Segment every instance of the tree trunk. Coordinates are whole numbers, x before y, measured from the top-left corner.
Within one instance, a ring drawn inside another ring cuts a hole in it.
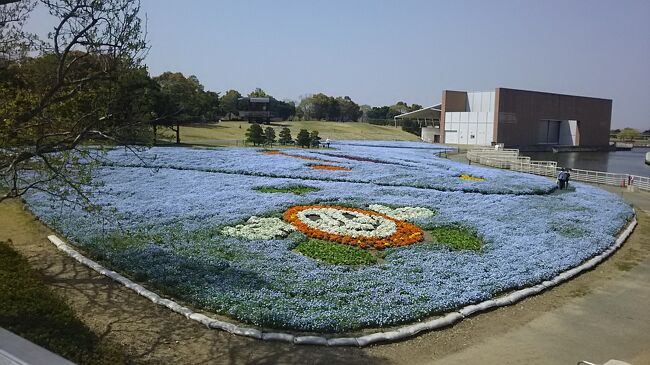
[[[155,145],[157,141],[157,125],[155,124],[153,124],[153,144]]]
[[[176,126],[176,144],[180,144],[180,126],[178,123]]]

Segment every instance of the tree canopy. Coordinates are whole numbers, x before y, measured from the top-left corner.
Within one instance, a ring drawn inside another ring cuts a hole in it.
[[[221,110],[221,114],[224,115],[230,114],[234,115],[238,115],[238,100],[243,96],[236,90],[231,89],[226,92],[221,98],[219,102]]]
[[[38,39],[22,29],[34,9],[36,1],[22,1],[0,6],[0,117],[3,122],[0,126],[0,179],[10,190],[0,198],[20,196],[31,189],[40,189],[67,198],[69,192],[77,192],[76,196],[86,197],[84,187],[89,178],[88,170],[91,163],[77,163],[91,158],[89,149],[82,148],[84,143],[130,143],[135,131],[145,125],[150,116],[143,112],[147,105],[136,105],[147,92],[146,81],[141,76],[147,72],[140,64],[148,49],[139,15],[140,1],[122,0],[40,0],[39,5],[45,8],[56,20],[56,25],[47,39]],[[50,188],[56,184],[60,189]]]
[[[219,107],[219,97],[218,93],[205,90],[203,85],[199,81],[197,77],[193,75],[186,77],[181,72],[166,72],[152,79],[159,85],[159,92],[157,96],[157,106],[156,111],[160,118],[157,122],[159,124],[173,124],[192,123],[212,121],[218,119]]]
[[[313,120],[342,121],[358,121],[362,114],[359,105],[354,102],[349,96],[341,97],[336,97],[328,96],[322,93],[311,95],[302,99],[298,107],[300,116],[306,120]]]
[[[622,128],[617,134],[617,138],[623,140],[631,140],[640,139],[641,137],[641,133],[637,130],[633,128]]]

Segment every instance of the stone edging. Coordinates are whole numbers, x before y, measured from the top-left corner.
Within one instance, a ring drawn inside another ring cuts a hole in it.
[[[495,308],[509,305],[553,287],[574,277],[583,272],[591,269],[606,259],[622,246],[637,224],[636,215],[626,228],[618,237],[615,244],[600,254],[590,259],[578,266],[568,270],[548,280],[534,286],[514,291],[507,295],[467,306],[438,318],[428,321],[405,326],[393,331],[385,332],[378,332],[359,337],[347,337],[329,338],[318,336],[300,336],[288,333],[274,332],[264,332],[254,328],[244,327],[218,320],[196,312],[171,300],[162,297],[114,271],[108,269],[84,256],[53,234],[47,237],[57,248],[76,260],[101,274],[111,278],[155,303],[166,307],[192,320],[199,322],[212,329],[219,329],[237,335],[270,341],[279,341],[297,344],[336,346],[365,346],[376,343],[400,340],[414,336],[422,332],[448,327],[471,315]]]

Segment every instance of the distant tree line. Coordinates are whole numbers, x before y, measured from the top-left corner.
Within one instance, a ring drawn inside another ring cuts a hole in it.
[[[348,96],[336,97],[320,93],[305,96],[297,103],[291,100],[278,101],[264,91],[258,88],[247,95],[251,97],[270,97],[270,109],[274,116],[283,120],[311,120],[322,121],[355,122],[360,121],[383,125],[392,124],[395,116],[423,108],[417,104],[409,105],[401,100],[393,105],[380,106],[374,107],[367,105],[359,105]],[[238,111],[243,109],[237,101],[244,96],[236,90],[229,90],[219,99],[221,114],[225,119],[238,119]]]

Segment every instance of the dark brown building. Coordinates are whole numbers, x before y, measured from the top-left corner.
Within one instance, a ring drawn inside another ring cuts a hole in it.
[[[605,99],[503,88],[498,88],[491,92],[443,91],[440,109],[440,140],[448,144],[488,145],[501,142],[507,147],[513,147],[531,149],[545,149],[554,146],[607,147],[609,142],[609,133],[611,121],[612,100]]]

